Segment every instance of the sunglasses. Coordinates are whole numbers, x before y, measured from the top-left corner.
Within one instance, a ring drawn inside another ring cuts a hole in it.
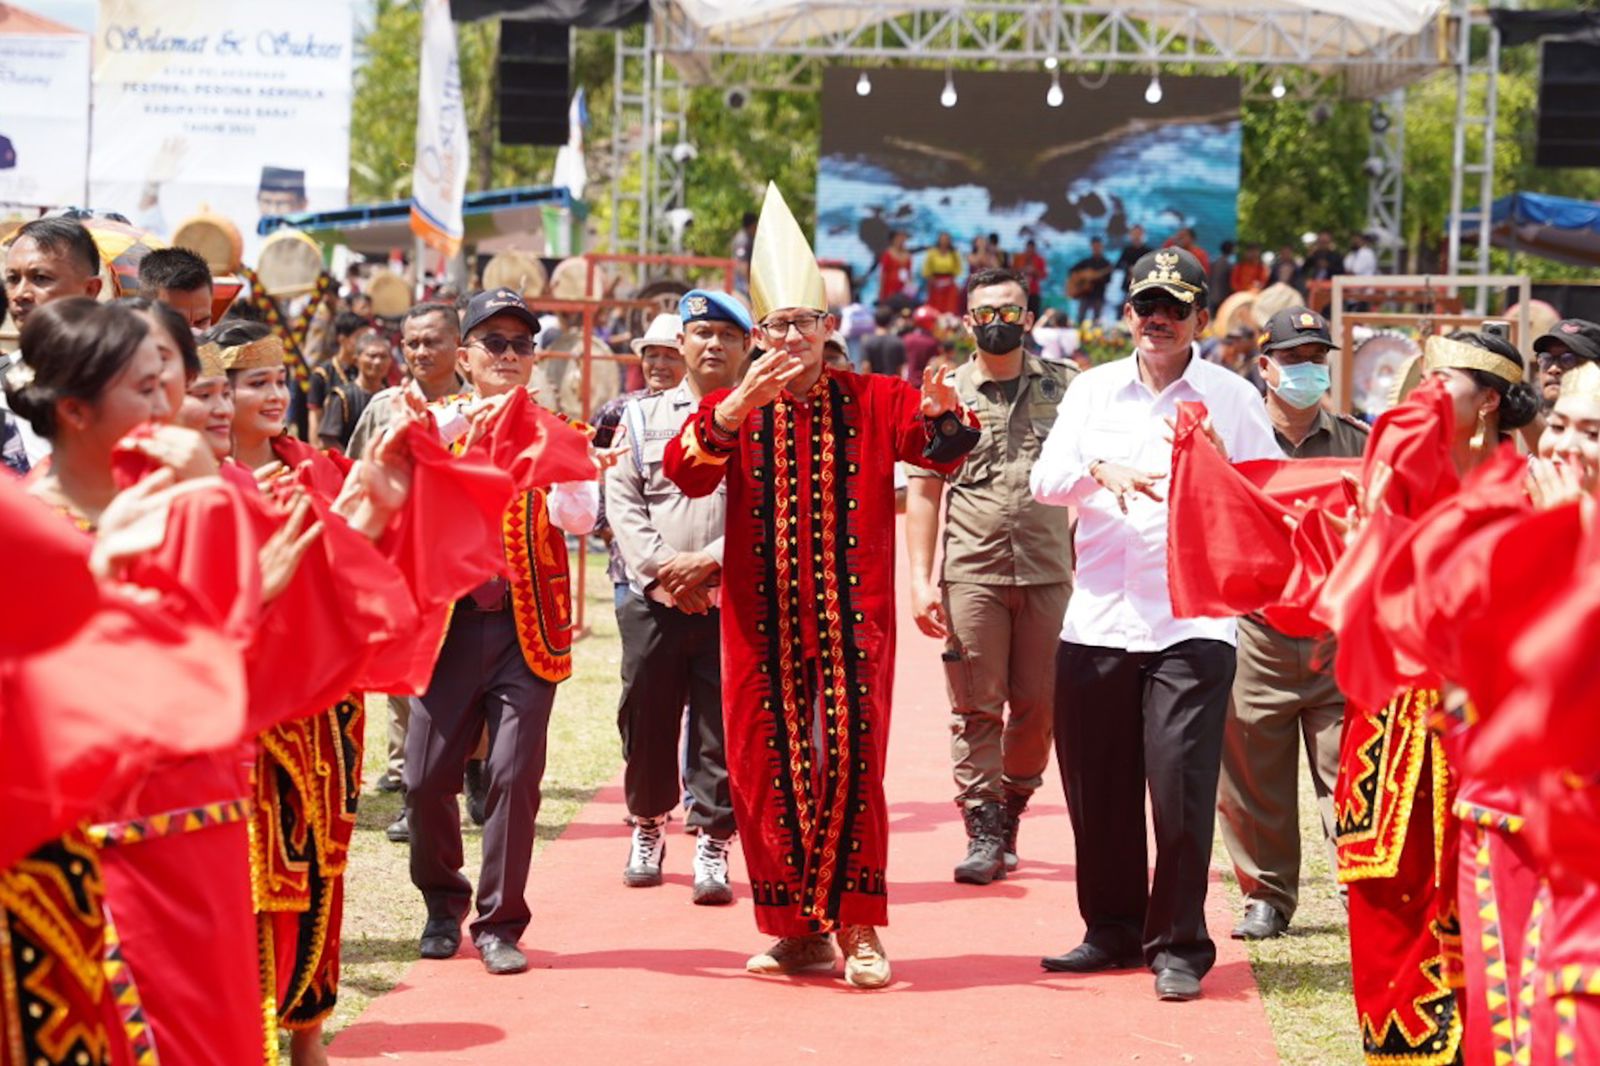
[[[981,306],[969,308],[969,313],[976,325],[983,326],[993,323],[997,318],[1005,324],[1017,324],[1021,322],[1026,312],[1026,308],[1015,304],[996,306]]]
[[[813,313],[805,315],[799,315],[787,320],[774,320],[761,323],[761,328],[770,341],[778,342],[787,336],[792,326],[802,337],[810,338],[815,336],[826,315]]]
[[[1569,350],[1559,353],[1543,352],[1539,354],[1538,361],[1539,368],[1547,370],[1558,366],[1563,371],[1571,370],[1576,367],[1580,361],[1580,357]]]
[[[535,351],[535,345],[532,338],[524,336],[515,338],[508,338],[498,334],[488,334],[469,343],[479,346],[496,358],[501,357],[509,350],[519,357],[531,357]]]
[[[1174,300],[1141,296],[1130,299],[1130,305],[1136,315],[1142,318],[1150,317],[1158,313],[1175,321],[1182,321],[1190,318],[1195,306]]]

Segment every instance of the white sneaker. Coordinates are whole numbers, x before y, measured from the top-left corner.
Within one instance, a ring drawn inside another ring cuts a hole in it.
[[[666,820],[664,816],[652,817],[636,817],[632,833],[629,861],[624,873],[624,883],[630,887],[652,887],[662,884],[662,867],[666,848],[663,827]]]
[[[694,886],[693,903],[700,905],[720,905],[732,903],[733,895],[729,879],[729,863],[728,854],[732,844],[731,838],[724,840],[715,839],[705,832],[698,835],[694,863]]]

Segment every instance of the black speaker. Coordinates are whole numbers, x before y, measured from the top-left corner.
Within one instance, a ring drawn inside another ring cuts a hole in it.
[[[506,18],[501,21],[501,37],[497,73],[500,143],[510,145],[564,145],[568,139],[570,28],[565,25]]]
[[[1543,42],[1536,133],[1535,165],[1545,167],[1600,167],[1600,43],[1548,39]]]

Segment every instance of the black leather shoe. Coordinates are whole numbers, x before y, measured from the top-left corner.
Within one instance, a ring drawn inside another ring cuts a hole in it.
[[[458,923],[445,919],[431,919],[425,925],[419,944],[419,956],[425,959],[448,959],[454,957],[460,945],[460,931]]]
[[[1201,983],[1199,978],[1186,972],[1171,968],[1158,971],[1155,982],[1155,990],[1160,1001],[1181,1002],[1198,999],[1201,995]]]
[[[388,840],[395,843],[409,843],[410,839],[409,825],[406,812],[402,809],[393,822],[385,828],[385,834]]]
[[[1288,919],[1272,905],[1262,901],[1253,901],[1248,904],[1244,918],[1231,930],[1231,937],[1238,940],[1253,941],[1269,939],[1284,935],[1289,927]]]
[[[1043,969],[1053,972],[1084,973],[1141,968],[1144,964],[1142,958],[1136,955],[1121,956],[1115,955],[1089,943],[1084,943],[1064,954],[1059,956],[1041,958],[1040,963]]]
[[[528,967],[528,961],[525,955],[513,944],[495,935],[487,934],[478,939],[476,944],[485,967],[490,974],[499,975],[514,974],[524,972]]]

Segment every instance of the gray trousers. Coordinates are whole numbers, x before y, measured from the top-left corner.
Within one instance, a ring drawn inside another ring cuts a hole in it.
[[[724,743],[720,652],[720,609],[693,616],[629,592],[616,607],[622,643],[622,692],[617,715],[625,759],[624,789],[630,815],[650,818],[668,813],[679,803],[680,730],[685,702],[689,709],[683,756],[685,784],[692,798],[686,823],[720,840],[731,837],[735,828]]]
[[[472,938],[491,932],[514,943],[529,924],[530,914],[525,898],[547,749],[547,731],[556,685],[534,675],[525,662],[510,610],[483,613],[457,606],[427,692],[413,703],[407,738],[404,777],[411,840],[410,869],[413,882],[423,895],[429,919],[464,920],[472,907],[472,886],[462,872],[463,852],[458,796],[463,788],[464,767],[486,726],[488,737],[486,820],[482,832],[483,852]]]

